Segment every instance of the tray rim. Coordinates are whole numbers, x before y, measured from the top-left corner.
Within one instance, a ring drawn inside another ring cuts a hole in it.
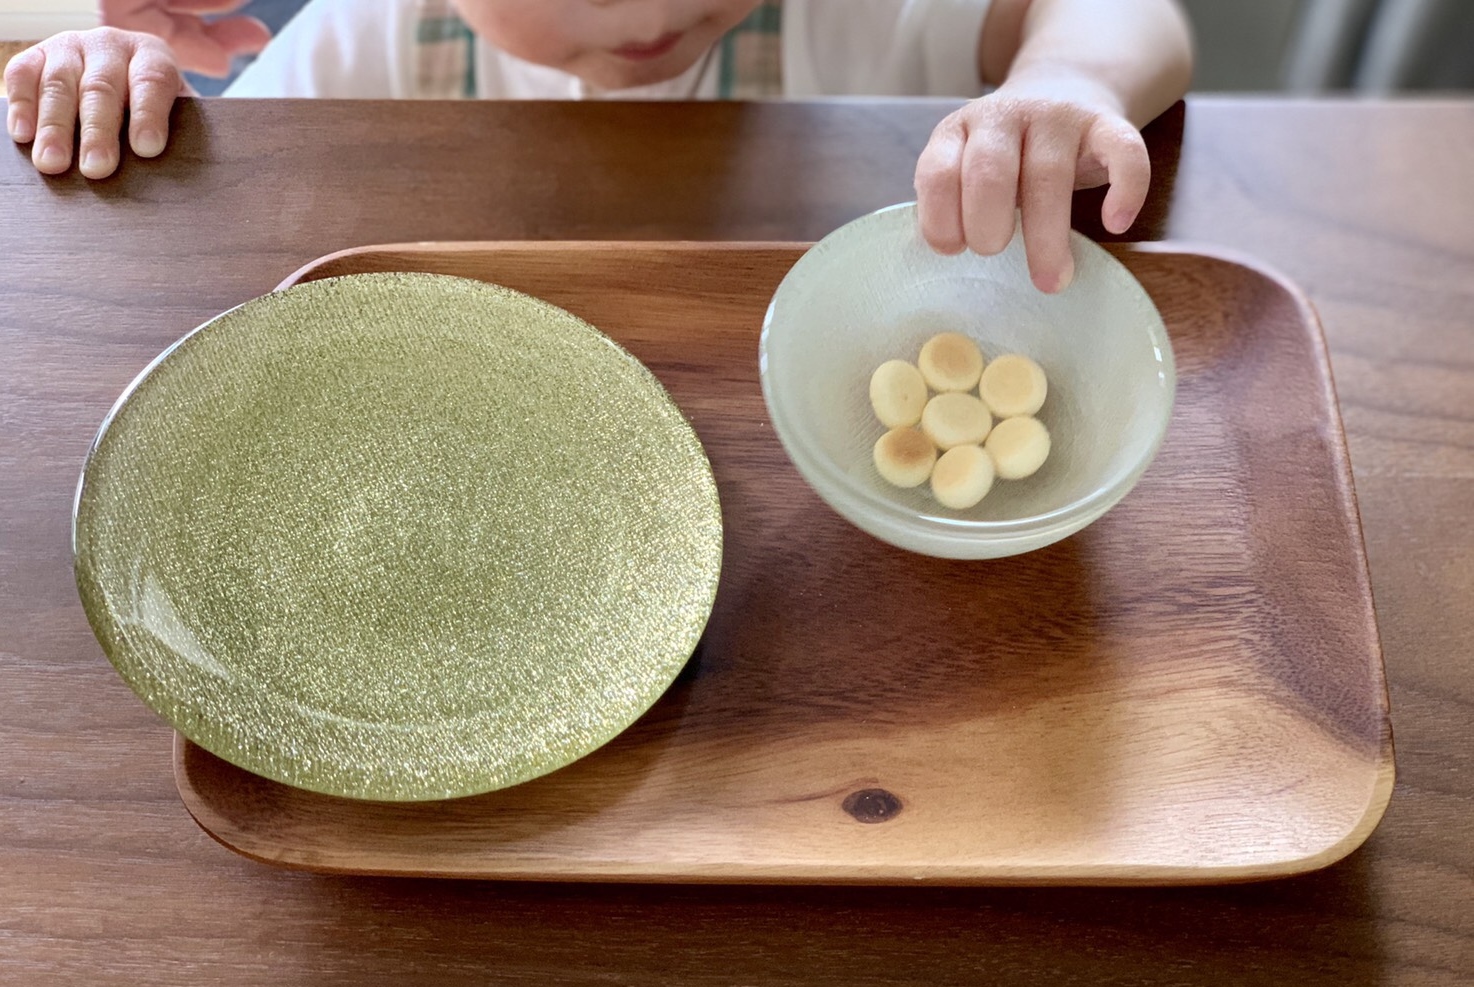
[[[191,784],[190,749],[212,756],[175,732],[170,765],[178,793],[190,817],[211,839],[243,857],[276,867],[321,874],[575,883],[766,884],[858,886],[1198,886],[1254,882],[1311,873],[1339,862],[1362,846],[1382,820],[1395,791],[1396,761],[1384,651],[1377,619],[1363,526],[1328,343],[1320,314],[1305,291],[1282,272],[1247,252],[1202,241],[1168,240],[1101,244],[1116,257],[1137,253],[1201,257],[1243,268],[1272,283],[1292,300],[1314,338],[1314,360],[1321,375],[1334,433],[1330,446],[1342,508],[1355,523],[1351,545],[1369,624],[1364,630],[1382,679],[1377,695],[1382,730],[1373,767],[1375,779],[1360,818],[1339,840],[1315,853],[1265,864],[1207,867],[1134,865],[993,867],[971,871],[951,865],[919,867],[860,866],[844,871],[807,865],[710,865],[682,870],[618,864],[547,869],[551,862],[529,861],[489,873],[467,869],[384,869],[362,868],[258,854],[228,841],[212,825],[213,807]],[[273,290],[281,290],[314,278],[324,268],[350,258],[374,254],[568,253],[602,252],[620,249],[734,254],[761,251],[804,252],[811,241],[617,240],[490,240],[389,242],[350,247],[320,256],[297,268]]]

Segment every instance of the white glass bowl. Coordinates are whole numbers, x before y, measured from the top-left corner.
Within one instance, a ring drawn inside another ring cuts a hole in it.
[[[1152,461],[1166,433],[1177,379],[1164,321],[1138,281],[1109,253],[1079,234],[1071,234],[1076,271],[1071,287],[1053,297],[1038,292],[1029,279],[1020,235],[999,256],[937,255],[920,237],[914,204],[902,204],[862,217],[827,236],[801,258],[778,286],[760,338],[763,392],[775,430],[799,472],[830,506],[861,529],[900,548],[938,557],[976,559],[1005,557],[1044,547],[1083,529],[1126,496]],[[938,505],[927,486],[904,491],[882,481],[872,462],[872,446],[884,431],[869,406],[868,381],[875,368],[888,359],[916,360],[922,342],[940,331],[959,331],[978,341],[988,359],[1006,352],[1026,353],[1043,367],[1049,379],[1049,396],[1038,416],[1053,436],[1050,458],[1037,474],[1023,481],[998,481],[981,504],[958,512]]]

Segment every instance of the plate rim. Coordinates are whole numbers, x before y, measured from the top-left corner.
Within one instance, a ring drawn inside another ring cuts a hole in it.
[[[725,545],[725,520],[709,453],[690,420],[658,377],[621,343],[576,314],[536,296],[509,287],[472,278],[422,272],[398,271],[351,274],[282,286],[220,312],[172,341],[134,376],[110,406],[89,445],[80,468],[71,506],[70,529],[72,574],[88,625],[109,663],[136,696],[179,735],[230,764],[274,782],[313,793],[357,801],[417,803],[466,798],[521,784],[561,769],[599,749],[630,728],[652,708],[669,689],[689,661],[689,653],[660,678],[660,685],[627,706],[626,715],[608,719],[615,727],[598,731],[594,740],[570,745],[568,750],[523,772],[467,771],[462,761],[461,774],[477,778],[474,784],[411,791],[316,783],[322,774],[281,773],[232,747],[209,743],[181,722],[192,707],[184,701],[157,702],[140,687],[138,680],[152,675],[148,668],[135,662],[129,675],[115,652],[117,645],[116,622],[101,599],[92,599],[98,580],[89,581],[84,569],[80,541],[83,507],[95,462],[112,428],[146,383],[189,343],[248,308],[271,302],[283,295],[319,293],[340,288],[344,283],[405,282],[458,284],[486,295],[497,294],[539,307],[602,343],[672,410],[671,424],[689,436],[692,450],[699,458],[701,483],[714,538],[704,590],[699,595],[699,617],[689,630],[689,651],[694,653],[713,611],[720,582]]]

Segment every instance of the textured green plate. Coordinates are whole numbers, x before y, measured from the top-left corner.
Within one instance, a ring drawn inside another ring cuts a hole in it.
[[[588,754],[628,726],[664,692],[691,654],[710,614],[721,565],[721,514],[710,466],[697,437],[655,377],[622,348],[566,311],[513,291],[463,279],[385,273],[315,282],[254,300],[206,324],[166,351],[126,391],[101,428],[82,475],[74,517],[75,568],[81,599],[102,647],[128,684],[183,735],[239,767],[290,785],[355,799],[418,800],[465,796],[529,780]]]

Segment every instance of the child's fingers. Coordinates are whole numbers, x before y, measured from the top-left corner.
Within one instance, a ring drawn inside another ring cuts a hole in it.
[[[1073,127],[1053,127],[1037,124],[1025,133],[1019,194],[1026,253],[1032,280],[1040,290],[1051,294],[1067,287],[1073,277],[1073,260],[1069,240],[1072,198],[1080,146],[1079,131]]]
[[[1084,151],[1089,155],[1105,163],[1109,186],[1102,208],[1101,218],[1106,229],[1115,234],[1124,233],[1134,222],[1146,200],[1150,184],[1151,168],[1148,152],[1140,133],[1125,120],[1100,118],[1092,126],[1086,135]]]
[[[967,245],[975,252],[985,255],[997,254],[1007,247],[1016,229],[1021,160],[1021,137],[1017,125],[1009,121],[970,132],[964,153],[962,167],[962,214]]]
[[[195,17],[177,16],[174,21],[168,41],[172,49],[177,52],[180,62],[191,71],[204,75],[218,78],[228,74],[231,66],[231,55],[205,34],[204,23]]]
[[[80,136],[78,146],[79,171],[88,179],[102,179],[116,171],[120,156],[119,140],[129,88],[127,51],[114,42],[89,45],[79,91]]]
[[[72,41],[55,39],[48,47],[40,81],[36,136],[32,151],[33,165],[43,174],[54,175],[63,173],[71,166],[78,113],[78,96],[83,67],[83,58],[80,45]]]
[[[197,16],[227,14],[239,9],[247,4],[250,0],[169,0],[168,6],[170,11],[174,13],[185,13]]]
[[[148,41],[136,50],[129,66],[129,89],[131,96],[131,113],[129,131],[130,147],[141,157],[152,158],[162,153],[167,143],[170,111],[182,88],[182,80],[177,66],[167,48],[158,42]]]
[[[170,42],[184,64],[192,71],[217,78],[229,75],[234,56],[261,52],[272,36],[265,24],[253,18],[237,17],[208,23],[191,16],[177,15]]]
[[[42,74],[46,59],[44,49],[37,45],[12,58],[3,75],[8,96],[7,131],[15,143],[29,143],[36,137],[39,94]]]
[[[923,237],[932,248],[944,254],[957,254],[966,248],[962,208],[962,167],[967,134],[960,118],[954,113],[939,124],[919,159],[915,175],[919,222]]]
[[[257,19],[248,17],[235,17],[206,24],[204,28],[205,35],[223,50],[233,55],[257,54],[265,48],[272,38],[272,33],[265,23]]]

